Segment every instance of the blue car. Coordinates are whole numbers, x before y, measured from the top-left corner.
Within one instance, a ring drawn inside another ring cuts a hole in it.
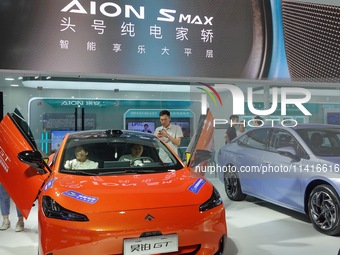
[[[248,195],[309,215],[315,229],[327,235],[335,236],[340,234],[340,127],[335,125],[311,124],[299,124],[294,127],[270,126],[254,127],[237,137],[231,142],[223,146],[218,153],[218,177],[224,183],[227,196],[233,201],[242,201]]]

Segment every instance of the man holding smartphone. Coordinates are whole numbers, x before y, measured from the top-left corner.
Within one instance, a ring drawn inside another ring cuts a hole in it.
[[[160,121],[162,126],[156,128],[154,133],[158,138],[162,140],[166,143],[173,149],[176,154],[178,154],[178,147],[180,146],[181,142],[181,138],[183,137],[183,133],[181,127],[177,125],[171,124],[170,112],[166,110],[162,110],[159,115],[160,117]]]

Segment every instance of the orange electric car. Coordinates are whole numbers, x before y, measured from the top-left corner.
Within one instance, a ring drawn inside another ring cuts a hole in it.
[[[37,198],[39,229],[39,255],[76,254],[124,254],[128,255],[163,254],[223,254],[226,245],[227,233],[225,210],[219,193],[209,181],[192,170],[194,162],[183,163],[166,145],[152,134],[131,131],[113,130],[82,131],[67,134],[63,140],[58,151],[47,162],[38,149],[32,133],[19,111],[6,115],[0,124],[0,180],[27,219],[32,206]],[[207,154],[199,150],[193,150],[195,164],[207,160]]]

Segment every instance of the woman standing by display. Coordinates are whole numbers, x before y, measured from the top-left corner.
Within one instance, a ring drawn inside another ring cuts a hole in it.
[[[0,228],[1,231],[6,230],[11,226],[9,218],[10,210],[10,197],[9,195],[1,183],[0,184],[0,201],[1,213],[3,217],[3,222]],[[15,231],[18,232],[20,232],[24,230],[24,220],[22,215],[18,208],[16,208],[17,210],[18,221],[16,225]]]

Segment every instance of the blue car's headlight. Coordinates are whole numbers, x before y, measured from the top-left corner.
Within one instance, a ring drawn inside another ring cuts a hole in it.
[[[210,210],[211,209],[222,204],[223,202],[219,193],[216,189],[217,188],[213,187],[213,191],[211,197],[199,207],[199,210],[202,211]]]
[[[42,208],[44,213],[46,217],[64,220],[75,221],[89,221],[89,220],[86,215],[71,211],[66,209],[61,206],[54,200],[50,197],[45,195],[42,199]]]

